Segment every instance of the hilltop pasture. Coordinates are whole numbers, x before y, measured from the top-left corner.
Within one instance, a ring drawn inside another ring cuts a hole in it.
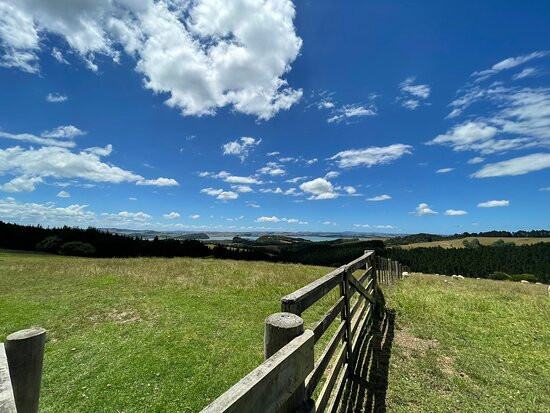
[[[542,242],[550,243],[550,238],[546,238],[528,237],[524,238],[518,237],[465,237],[454,239],[433,241],[431,242],[421,242],[408,244],[399,246],[401,248],[406,249],[410,249],[424,247],[460,248],[464,248],[464,242],[465,240],[469,242],[475,239],[479,240],[481,245],[489,246],[495,243],[496,241],[501,240],[507,243],[512,243],[516,245],[531,245]]]
[[[41,412],[198,412],[263,360],[263,327],[266,316],[279,310],[279,298],[328,272],[330,268],[289,264],[189,258],[147,258],[113,259],[82,258],[20,253],[0,253],[0,342],[11,332],[34,325],[48,329],[41,400]],[[550,382],[550,301],[545,286],[484,280],[453,280],[448,277],[422,276],[415,275],[385,289],[388,307],[395,313],[386,404],[389,411],[403,412],[416,411],[543,411],[550,403],[547,389]],[[304,312],[306,326],[319,319],[327,307],[322,305]]]

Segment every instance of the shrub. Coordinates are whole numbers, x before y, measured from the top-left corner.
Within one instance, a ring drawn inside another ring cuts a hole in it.
[[[68,242],[63,244],[58,252],[63,255],[87,256],[92,256],[96,250],[94,246],[88,243],[78,241]]]
[[[494,271],[496,272],[491,273],[488,278],[490,279],[497,280],[510,280],[510,276],[507,274],[503,272],[499,271]]]
[[[44,239],[37,244],[36,247],[37,250],[42,251],[53,253],[57,253],[63,243],[63,241],[61,237],[57,236],[49,236]]]
[[[525,280],[531,282],[536,282],[538,278],[535,275],[527,273],[522,273],[524,274],[514,274],[510,275],[510,279],[513,281],[518,281]]]
[[[476,238],[470,241],[466,240],[463,241],[463,244],[465,248],[475,249],[480,247],[481,246],[480,241]]]

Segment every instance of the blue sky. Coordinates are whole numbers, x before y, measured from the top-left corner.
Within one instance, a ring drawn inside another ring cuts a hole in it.
[[[439,1],[406,2],[398,1],[340,2],[273,0],[218,0],[176,1],[98,0],[55,2],[0,0],[0,220],[21,223],[204,231],[354,231],[398,233],[429,232],[444,233],[549,228],[550,219],[550,3],[543,1],[467,1],[451,4]]]

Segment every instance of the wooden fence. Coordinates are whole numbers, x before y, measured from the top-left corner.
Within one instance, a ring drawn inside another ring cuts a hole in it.
[[[258,367],[203,410],[203,413],[252,412],[278,413],[295,412],[332,412],[337,409],[346,381],[354,372],[356,354],[359,346],[360,333],[372,325],[374,317],[382,317],[385,306],[384,299],[380,286],[390,284],[403,277],[404,268],[400,263],[376,256],[374,251],[367,251],[362,256],[281,299],[281,312],[268,317],[266,321],[264,343],[266,360]],[[338,298],[320,320],[309,330],[304,330],[301,314],[338,287],[339,291]],[[314,357],[315,346],[339,316],[339,322],[332,336],[316,361]]]
[[[38,327],[18,331],[7,336],[5,343],[0,343],[0,413],[38,413],[39,399],[46,331]]]

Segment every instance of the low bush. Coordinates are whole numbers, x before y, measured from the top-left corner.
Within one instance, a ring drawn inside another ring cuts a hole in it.
[[[68,242],[63,244],[58,252],[63,255],[69,255],[89,257],[94,255],[96,250],[94,246],[88,243],[81,242],[77,241]]]

